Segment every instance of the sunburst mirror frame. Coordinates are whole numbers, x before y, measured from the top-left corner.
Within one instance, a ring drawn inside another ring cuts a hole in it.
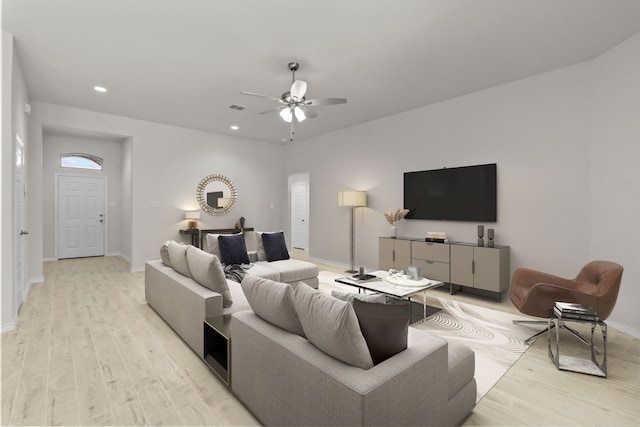
[[[233,207],[237,198],[237,191],[234,184],[225,176],[218,174],[213,174],[207,176],[200,181],[197,188],[197,200],[202,210],[211,215],[216,216],[226,215]],[[230,191],[229,201],[226,206],[217,208],[207,204],[205,192],[208,185],[213,182],[220,182],[226,185]]]

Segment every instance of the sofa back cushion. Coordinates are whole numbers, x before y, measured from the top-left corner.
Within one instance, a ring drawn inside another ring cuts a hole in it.
[[[170,241],[167,241],[161,246],[160,253],[162,263],[168,267],[171,267],[169,256],[168,247],[168,245]]]
[[[179,273],[187,277],[192,277],[189,268],[186,254],[188,246],[174,241],[170,241],[167,246],[169,257],[170,264],[173,269]]]
[[[233,302],[228,286],[224,271],[220,262],[216,256],[203,251],[196,247],[190,245],[187,249],[187,258],[189,269],[193,279],[201,285],[209,289],[222,295],[223,299],[223,307],[227,308],[231,306]]]
[[[290,332],[304,337],[304,333],[296,311],[294,291],[290,285],[246,274],[241,283],[242,289],[250,306],[255,313],[264,320]]]
[[[216,256],[221,260],[221,256],[218,242],[218,238],[219,234],[207,233],[205,236],[207,252]]]
[[[372,368],[373,364],[367,345],[359,326],[357,317],[351,304],[315,290],[306,285],[299,284],[296,293],[296,307],[302,328],[308,340],[323,352],[350,365],[366,369]]]
[[[355,299],[353,302],[353,307],[357,317],[360,328],[365,339],[374,364],[378,364],[407,348],[408,327],[410,322],[410,314],[409,303],[391,304],[388,305]]]
[[[240,264],[248,264],[250,263],[243,234],[233,234],[229,235],[218,235],[218,242],[222,263],[227,265]]]

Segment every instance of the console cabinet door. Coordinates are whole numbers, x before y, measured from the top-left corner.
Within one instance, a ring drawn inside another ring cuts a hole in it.
[[[500,248],[476,247],[474,250],[475,272],[474,281],[474,287],[494,292],[501,292],[507,290],[509,286],[509,248]]]
[[[379,238],[379,261],[378,268],[381,270],[388,270],[394,268],[394,239],[384,238]]]
[[[451,245],[451,283],[472,287],[474,287],[474,269],[473,265],[474,261],[474,247],[465,245]]]
[[[379,263],[378,268],[381,270],[387,270],[391,269],[404,270],[411,264],[411,241],[409,240],[386,238],[379,238]]]

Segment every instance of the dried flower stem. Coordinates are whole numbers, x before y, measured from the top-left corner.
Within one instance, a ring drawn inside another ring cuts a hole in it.
[[[396,222],[402,220],[408,214],[409,210],[407,209],[402,209],[398,208],[395,212],[391,211],[388,211],[390,212],[384,214],[385,217],[388,223],[392,225]]]

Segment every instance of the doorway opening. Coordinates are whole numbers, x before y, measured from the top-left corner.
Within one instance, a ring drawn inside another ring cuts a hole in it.
[[[304,254],[308,254],[309,248],[309,173],[300,173],[298,174],[293,174],[289,176],[289,189],[290,203],[291,245],[293,250],[299,251],[303,251]]]

